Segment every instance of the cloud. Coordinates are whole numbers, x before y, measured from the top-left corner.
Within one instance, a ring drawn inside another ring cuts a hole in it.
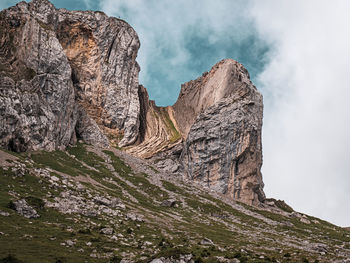
[[[156,99],[158,105],[168,105],[174,103],[179,93],[181,83],[194,79],[201,75],[204,71],[208,71],[215,63],[224,58],[230,57],[244,62],[251,71],[258,71],[263,64],[262,55],[259,61],[251,55],[255,53],[263,54],[266,50],[266,45],[257,39],[253,28],[244,14],[246,5],[244,1],[233,1],[225,0],[215,3],[211,1],[180,0],[176,1],[166,0],[162,1],[124,0],[117,1],[111,0],[101,0],[101,7],[106,13],[124,19],[134,27],[141,39],[141,47],[137,61],[141,64],[140,81],[149,91],[151,98]],[[239,51],[243,46],[250,47],[250,51],[243,57]]]
[[[284,199],[297,209],[329,220],[341,225],[350,225],[350,210],[348,209],[350,201],[349,153],[350,143],[350,124],[349,120],[350,108],[350,80],[348,76],[350,65],[350,18],[347,12],[350,7],[350,1],[274,1],[254,1],[250,9],[250,16],[254,18],[257,31],[273,48],[269,55],[269,62],[258,78],[258,85],[265,93],[265,112],[263,141],[264,153],[264,179],[268,195]]]

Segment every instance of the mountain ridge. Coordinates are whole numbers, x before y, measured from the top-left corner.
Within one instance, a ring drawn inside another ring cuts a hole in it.
[[[140,41],[134,29],[124,21],[99,12],[58,10],[47,0],[34,0],[29,3],[23,2],[0,12],[0,262],[123,262],[181,263],[216,262],[228,263],[261,262],[350,262],[350,235],[348,230],[311,216],[295,211],[283,201],[265,197],[261,172],[262,158],[261,131],[263,115],[263,98],[251,81],[247,70],[237,61],[226,59],[219,62],[197,79],[183,84],[177,101],[173,106],[159,107],[149,97],[146,88],[139,84],[138,75],[140,68],[136,61]]]
[[[153,159],[159,169],[177,172],[188,178],[198,181],[237,200],[256,205],[265,200],[261,173],[262,157],[261,137],[262,115],[262,96],[251,82],[247,70],[239,63],[231,59],[222,60],[196,80],[183,84],[177,101],[173,106],[159,107],[149,100],[147,90],[138,83],[139,64],[135,61],[140,44],[137,34],[125,21],[107,16],[102,12],[80,11],[71,11],[56,8],[47,0],[34,0],[29,3],[22,2],[1,12],[1,63],[5,65],[1,71],[1,127],[0,146],[19,152],[23,151],[63,149],[69,145],[74,145],[79,138],[88,143],[100,147],[117,146],[138,157]]]

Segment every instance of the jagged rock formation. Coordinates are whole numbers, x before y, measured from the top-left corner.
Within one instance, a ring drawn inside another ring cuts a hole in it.
[[[119,146],[125,146],[135,142],[138,136],[139,122],[138,74],[140,69],[135,59],[140,45],[136,32],[124,21],[107,16],[100,12],[73,12],[60,9],[57,13],[58,22],[55,26],[56,35],[62,46],[72,69],[72,77],[79,103],[83,106],[89,117],[93,119],[111,140],[122,137]],[[43,22],[53,25],[50,21]]]
[[[262,96],[251,82],[247,70],[239,63],[233,60],[227,59],[216,64],[210,71],[205,73],[199,79],[183,84],[177,101],[173,106],[165,107],[156,107],[154,103],[149,101],[146,91],[142,89],[141,110],[145,115],[141,122],[141,129],[145,134],[141,139],[142,143],[127,149],[129,153],[145,158],[151,158],[156,162],[158,167],[171,172],[180,171],[187,178],[201,182],[215,191],[226,194],[232,198],[251,204],[258,204],[265,199],[262,178],[260,170],[262,163],[261,133],[263,110]]]
[[[0,100],[1,146],[18,151],[45,149],[50,150],[66,147],[70,142],[74,143],[76,135],[89,142],[103,146],[109,145],[105,134],[112,139],[123,137],[119,145],[124,146],[135,142],[138,136],[139,124],[138,76],[139,68],[135,60],[139,46],[139,42],[136,32],[125,22],[115,18],[111,18],[100,12],[85,12],[57,9],[47,0],[35,0],[29,3],[22,2],[0,13]]]
[[[186,140],[181,158],[185,172],[190,178],[203,181],[211,188],[228,195],[234,199],[242,200],[248,203],[257,204],[265,199],[262,178],[260,170],[262,162],[261,132],[263,111],[262,96],[252,84],[247,71],[241,64],[232,60],[225,60],[216,64],[209,73],[196,80],[183,85],[178,101],[174,104],[175,116]]]
[[[45,149],[50,150],[67,146],[71,140],[77,118],[74,100],[75,95],[71,75],[71,68],[60,44],[53,31],[42,29],[38,19],[31,15],[29,8],[34,4],[28,5],[23,2],[16,7],[0,12],[0,63],[1,67],[0,82],[0,128],[1,146],[17,151]]]
[[[0,146],[16,151],[48,150],[61,149],[81,138],[87,143],[104,147],[117,144],[133,155],[152,160],[163,170],[180,173],[188,179],[195,180],[221,193],[250,204],[258,204],[265,199],[260,169],[262,162],[261,136],[262,116],[262,96],[250,81],[248,73],[240,63],[229,59],[217,63],[210,71],[199,78],[183,85],[178,100],[173,106],[158,107],[149,98],[146,89],[138,83],[139,66],[136,61],[137,52],[140,45],[136,32],[124,21],[109,17],[100,12],[68,11],[64,9],[56,9],[48,0],[34,0],[29,3],[22,2],[0,13]]]

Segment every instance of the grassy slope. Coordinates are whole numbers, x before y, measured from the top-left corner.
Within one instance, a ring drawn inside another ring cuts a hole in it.
[[[65,151],[33,153],[29,156],[25,154],[17,155],[27,167],[27,174],[22,177],[16,177],[10,169],[0,168],[0,210],[10,213],[8,217],[0,215],[0,257],[3,262],[16,262],[13,257],[21,262],[119,262],[122,257],[132,257],[134,261],[146,262],[155,257],[191,253],[197,258],[197,262],[216,262],[214,257],[238,258],[242,262],[332,262],[337,257],[342,258],[336,249],[346,250],[349,246],[350,238],[349,232],[324,221],[310,217],[311,224],[302,223],[299,219],[223,200],[193,186],[184,186],[156,172],[147,165],[134,170],[116,155],[116,151],[107,151],[96,153],[86,151],[86,146],[80,144]],[[117,216],[102,212],[96,216],[86,216],[78,214],[64,214],[53,208],[41,207],[40,200],[54,202],[54,198],[62,198],[61,192],[67,192],[71,195],[81,197],[86,204],[96,196],[110,198],[117,198],[127,206],[119,211]],[[8,207],[9,201],[24,198],[37,209],[41,217],[34,219],[24,218]],[[59,184],[52,184],[49,178],[36,175],[35,168],[51,168],[50,173],[60,179]],[[306,241],[310,244],[322,243],[328,245],[328,252],[324,255],[307,249]],[[178,207],[164,207],[160,203],[170,197],[177,200]],[[103,227],[113,227],[116,240],[99,232]],[[126,219],[128,213],[143,215],[144,222],[138,222]],[[210,238],[216,244],[212,246],[199,245],[203,238]],[[60,245],[69,239],[76,243],[70,247]],[[77,183],[84,185],[84,189],[78,189]],[[81,178],[91,178],[82,182]]]

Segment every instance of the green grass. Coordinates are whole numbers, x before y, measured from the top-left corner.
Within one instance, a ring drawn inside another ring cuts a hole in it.
[[[73,221],[68,219],[69,215],[63,215],[51,208],[44,208],[42,199],[49,190],[48,185],[37,177],[30,175],[18,178],[14,178],[2,171],[0,173],[0,210],[10,212],[10,217],[0,216],[0,232],[5,233],[0,238],[0,259],[4,259],[10,255],[24,262],[54,262],[58,258],[62,258],[66,262],[77,262],[83,259],[89,260],[89,262],[99,262],[96,260],[92,260],[86,252],[84,255],[76,250],[79,248],[83,248],[89,251],[89,249],[84,242],[88,242],[91,237],[78,233],[71,233],[66,230],[69,225],[74,229],[79,225]],[[15,211],[7,207],[11,200],[17,199],[7,193],[10,191],[16,192],[20,198],[25,198],[28,204],[34,207],[41,216],[35,219],[28,219],[18,215]],[[74,249],[61,246],[60,243],[69,239],[78,239],[77,244]],[[54,237],[56,240],[49,240]]]
[[[70,147],[67,150],[68,153],[75,156],[78,159],[84,162],[88,165],[95,168],[99,168],[104,161],[103,158],[92,152],[87,151],[86,149],[86,145],[82,144],[83,143],[78,143],[77,145]]]
[[[175,185],[175,184],[165,180],[161,180],[163,187],[169,191],[172,192],[185,196],[189,196],[189,193],[188,193],[182,189],[182,188]]]
[[[19,153],[7,150],[8,149],[0,148],[0,150],[5,152],[9,154],[14,156],[15,157],[19,158],[20,160],[24,160],[26,158],[27,154],[25,153]]]
[[[121,257],[121,253],[134,253],[136,262],[148,262],[157,257],[176,257],[180,254],[191,253],[197,262],[216,262],[216,256],[223,256],[228,259],[237,258],[242,262],[284,262],[314,262],[318,256],[314,254],[309,254],[302,250],[287,246],[282,242],[286,232],[295,237],[317,242],[321,242],[331,245],[341,245],[345,242],[350,242],[349,232],[319,219],[308,217],[312,224],[301,223],[299,219],[289,217],[241,204],[246,209],[277,222],[290,222],[295,226],[277,225],[269,225],[264,221],[241,212],[235,203],[224,202],[201,190],[176,184],[165,180],[161,180],[162,187],[155,185],[152,176],[132,170],[130,166],[112,152],[106,150],[101,156],[89,151],[86,145],[78,144],[77,146],[68,148],[66,153],[62,151],[33,153],[34,167],[47,167],[59,171],[50,173],[60,179],[64,179],[59,172],[72,176],[68,180],[73,183],[77,175],[90,177],[103,186],[97,186],[84,181],[85,190],[80,190],[80,195],[88,199],[88,193],[93,196],[108,196],[120,198],[126,206],[126,210],[121,211],[122,215],[113,217],[105,214],[93,217],[74,214],[61,214],[57,210],[42,206],[45,199],[51,201],[67,188],[63,188],[60,181],[54,188],[45,177],[38,177],[28,172],[22,177],[15,177],[11,169],[0,168],[0,210],[10,213],[10,217],[0,216],[0,231],[6,235],[0,235],[0,262],[11,259],[26,262],[109,262],[109,259],[100,259],[89,257],[95,248],[99,254],[110,253],[116,263]],[[9,202],[23,198],[41,215],[38,219],[28,219],[20,216],[9,207]],[[161,201],[167,199],[169,195],[184,201],[184,205],[171,209],[160,206]],[[112,227],[116,234],[120,233],[124,236],[123,240],[111,240],[99,231],[104,227]],[[144,215],[145,222],[134,222],[125,218],[126,213],[132,212]],[[203,238],[209,238],[214,242],[215,246],[204,246],[199,244]],[[107,154],[118,177],[109,170],[104,158]],[[72,247],[64,247],[59,244],[69,239],[77,243]],[[152,242],[147,251],[142,248],[145,241]],[[77,194],[75,187],[68,187],[72,193]],[[137,201],[129,200],[128,195],[134,197]],[[325,260],[329,262],[331,258],[325,255]],[[86,242],[92,242],[92,247],[87,246]],[[28,157],[20,155],[22,161]],[[272,246],[278,250],[269,250]],[[316,219],[320,224],[312,222]],[[78,252],[81,248],[85,252]],[[259,257],[264,254],[264,259]]]
[[[160,187],[150,183],[151,182],[147,179],[148,175],[143,173],[140,174],[132,175],[130,175],[125,177],[127,180],[147,194],[152,198],[156,199],[156,200],[160,201],[164,200],[168,198],[168,193],[160,189]]]
[[[191,207],[200,212],[208,215],[217,214],[219,215],[223,213],[223,210],[222,210],[218,207],[210,203],[205,203],[195,199],[185,198],[187,205]]]
[[[79,161],[75,160],[67,155],[66,153],[62,151],[46,152],[43,151],[39,153],[33,153],[31,158],[32,158],[35,163],[38,164],[38,167],[48,167],[54,170],[73,176],[83,175],[88,169],[83,166]]]
[[[160,172],[152,166],[149,165],[148,167],[154,172],[157,174]]]
[[[171,136],[170,138],[170,142],[173,143],[181,139],[181,135],[179,131],[176,129],[174,124],[171,120],[167,111],[166,108],[160,108],[160,114],[162,119],[163,119],[166,126]]]
[[[118,157],[112,152],[110,151],[105,150],[104,153],[110,156],[112,160],[112,164],[115,170],[120,176],[124,177],[128,175],[132,172],[132,169],[127,165]]]

